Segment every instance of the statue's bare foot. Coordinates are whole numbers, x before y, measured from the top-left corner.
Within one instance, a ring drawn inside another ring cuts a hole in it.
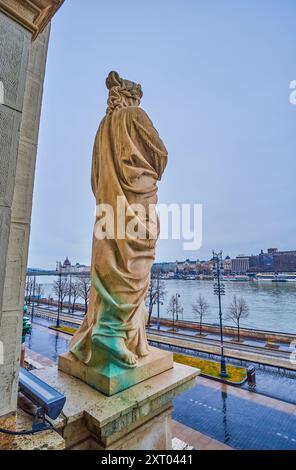
[[[148,344],[143,344],[145,345],[139,345],[137,349],[137,353],[139,357],[147,357],[145,356],[149,355],[149,348]]]
[[[107,351],[117,359],[122,362],[123,362],[125,366],[130,367],[136,367],[138,357],[133,353],[127,349],[124,339],[119,337],[114,337],[106,336],[95,334],[92,338],[93,343],[100,348],[102,348]]]

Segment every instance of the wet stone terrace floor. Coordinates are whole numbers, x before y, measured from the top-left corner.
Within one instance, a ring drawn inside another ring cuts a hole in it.
[[[296,404],[296,371],[290,371],[269,366],[261,365],[247,361],[240,360],[231,358],[227,358],[227,363],[243,367],[247,367],[254,364],[256,371],[256,387],[255,392],[285,401],[289,403]],[[178,347],[170,347],[166,345],[160,346],[165,349],[174,351],[180,354],[184,354],[195,357],[207,359],[220,362],[220,356],[215,355],[198,351],[188,350]],[[159,344],[151,342],[153,346],[159,347]],[[243,388],[248,389],[248,384],[244,383]]]
[[[296,450],[296,406],[282,404],[282,410],[274,408],[275,399],[268,402],[268,398],[263,397],[266,404],[260,404],[251,398],[257,395],[246,392],[249,396],[248,398],[238,396],[238,393],[231,393],[234,387],[219,384],[219,387],[207,386],[210,382],[199,378],[195,387],[183,394],[174,401],[175,410],[172,416],[175,420],[223,443],[235,449],[252,450]]]
[[[196,386],[183,394],[174,401],[174,411],[173,418],[184,425],[231,447],[237,449],[279,450],[283,449],[296,450],[296,405],[290,404],[239,388],[219,383],[199,377]],[[31,350],[56,362],[59,355],[68,350],[71,336],[47,329],[49,323],[45,320],[39,319],[33,323],[32,334],[26,338],[26,347]],[[295,394],[295,380],[282,377],[277,373],[272,374],[264,370],[257,381],[259,389],[261,384],[261,389],[271,392],[273,384],[280,391],[287,385],[287,394]]]
[[[58,332],[48,329],[48,324],[53,324],[42,319],[38,319],[38,323],[37,321],[32,324],[32,330],[31,334],[27,336],[26,341],[26,347],[32,350],[37,353],[46,357],[55,362],[57,362],[59,354],[62,354],[68,350],[71,337],[70,335],[62,334]]]

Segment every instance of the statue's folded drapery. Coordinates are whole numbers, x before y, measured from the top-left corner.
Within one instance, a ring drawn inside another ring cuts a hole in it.
[[[117,237],[118,221],[122,215],[122,206],[129,216],[134,215],[140,225],[147,220],[149,204],[157,204],[157,182],[161,177],[167,162],[167,151],[152,123],[144,111],[136,106],[127,106],[116,109],[105,117],[102,121],[95,140],[92,169],[92,186],[97,204],[111,204],[115,217],[115,238],[101,239],[93,238],[91,275],[92,283],[88,311],[81,327],[71,341],[70,350],[77,358],[85,363],[90,361],[92,353],[92,339],[95,334],[107,337],[120,337],[124,339],[127,348],[140,357],[148,353],[148,346],[145,331],[145,299],[149,285],[151,268],[154,260],[156,239],[158,234],[158,220],[155,238],[134,238],[127,233],[125,237]],[[145,207],[146,215],[135,213],[132,204],[141,204]],[[120,197],[120,215],[118,207],[118,197]]]

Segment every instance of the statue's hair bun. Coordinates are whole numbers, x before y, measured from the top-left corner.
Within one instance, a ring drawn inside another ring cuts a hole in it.
[[[122,84],[122,80],[119,75],[116,71],[111,71],[108,76],[106,80],[106,86],[108,90],[110,90],[114,87],[121,86]]]
[[[106,80],[106,86],[109,91],[108,102],[107,100],[108,106],[106,113],[110,114],[116,109],[117,109],[129,106],[129,99],[133,100],[139,104],[141,99],[143,95],[142,90],[140,85],[128,80],[122,79],[117,72],[111,71],[108,76]]]

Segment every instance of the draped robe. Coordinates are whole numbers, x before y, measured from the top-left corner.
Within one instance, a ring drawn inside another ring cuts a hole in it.
[[[140,226],[148,218],[148,205],[157,203],[157,182],[161,177],[167,163],[167,151],[155,128],[145,112],[141,108],[134,106],[125,106],[107,114],[101,122],[94,144],[91,181],[97,204],[111,204],[115,217],[115,238],[98,239],[94,233],[92,249],[91,276],[91,286],[88,311],[80,328],[71,341],[70,350],[78,359],[87,364],[91,359],[95,346],[92,342],[93,335],[101,335],[112,338],[117,336],[123,338],[128,349],[139,356],[148,354],[148,345],[145,330],[146,313],[145,300],[149,286],[151,269],[155,256],[155,246],[159,231],[159,221],[156,217],[156,234],[154,238],[141,239],[127,235],[123,238],[117,238],[117,216],[123,216],[117,212],[117,197],[120,196],[125,210],[135,215]],[[147,214],[136,215],[132,205],[136,203],[144,205]]]

